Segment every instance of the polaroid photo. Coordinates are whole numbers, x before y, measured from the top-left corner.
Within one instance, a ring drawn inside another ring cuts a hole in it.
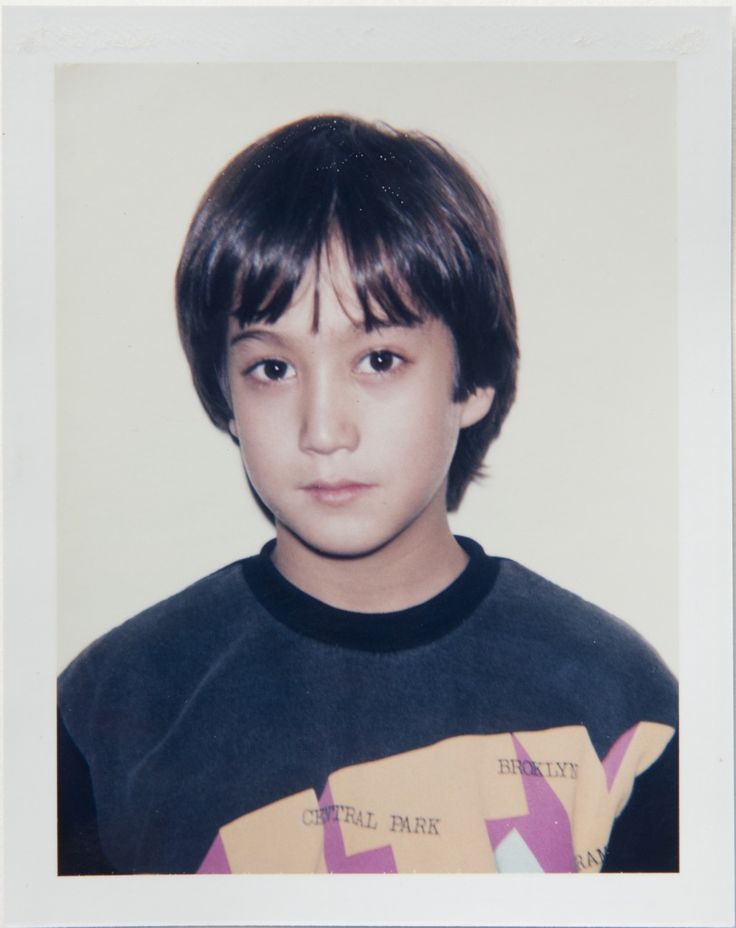
[[[5,8],[5,568],[5,915],[8,925],[529,924],[729,924],[733,917],[730,353],[730,18],[726,8],[255,7]]]

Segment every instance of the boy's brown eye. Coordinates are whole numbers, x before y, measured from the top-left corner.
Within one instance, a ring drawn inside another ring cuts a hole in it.
[[[370,360],[371,366],[378,372],[384,371],[390,368],[393,363],[394,357],[391,353],[383,351],[371,353]]]
[[[288,366],[283,361],[266,361],[263,366],[265,376],[269,379],[275,380],[282,379],[286,374],[287,368]]]
[[[287,362],[277,359],[269,359],[258,362],[246,372],[256,380],[265,381],[277,382],[289,379],[294,376],[294,371],[291,365]]]
[[[363,358],[358,366],[358,370],[362,372],[373,373],[386,373],[398,366],[403,360],[400,356],[389,350],[377,350],[372,351]]]

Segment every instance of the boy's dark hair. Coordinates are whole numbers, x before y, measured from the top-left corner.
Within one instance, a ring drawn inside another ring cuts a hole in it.
[[[469,482],[481,472],[483,456],[500,429],[514,398],[518,357],[514,304],[498,221],[491,203],[469,173],[440,143],[422,133],[397,131],[382,123],[374,125],[351,117],[323,115],[294,122],[253,143],[233,159],[215,179],[197,207],[175,277],[179,329],[197,392],[213,424],[226,431],[232,416],[226,370],[228,317],[234,314],[242,326],[257,321],[273,323],[286,311],[310,262],[319,262],[329,245],[338,243],[343,249],[368,330],[385,322],[413,326],[429,316],[442,320],[454,335],[458,370],[453,399],[460,402],[476,388],[492,386],[496,393],[491,409],[480,422],[462,430],[448,476],[447,510],[456,509]]]

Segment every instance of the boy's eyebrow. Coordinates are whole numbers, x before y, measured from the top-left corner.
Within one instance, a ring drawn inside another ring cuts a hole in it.
[[[230,348],[241,341],[252,339],[257,340],[261,339],[271,341],[286,348],[290,340],[282,336],[270,327],[259,328],[245,328],[231,337],[229,344]],[[358,335],[375,333],[379,334],[384,331],[399,329],[403,330],[414,327],[390,322],[378,322],[368,329],[365,324],[352,322],[350,330],[350,335]]]
[[[241,341],[249,339],[266,339],[274,341],[280,344],[284,344],[285,340],[280,337],[278,333],[267,329],[244,329],[232,337],[229,343],[231,347]]]

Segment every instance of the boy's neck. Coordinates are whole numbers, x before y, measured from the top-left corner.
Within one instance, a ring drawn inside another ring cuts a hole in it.
[[[428,534],[426,525],[419,526],[422,537],[410,526],[396,538],[381,548],[365,556],[349,558],[336,558],[315,551],[282,526],[277,526],[277,543],[272,555],[273,564],[294,585],[309,595],[331,606],[350,611],[371,613],[399,611],[429,600],[449,586],[462,572],[468,561],[468,556],[452,535],[445,513],[441,524],[436,526],[434,531]]]

